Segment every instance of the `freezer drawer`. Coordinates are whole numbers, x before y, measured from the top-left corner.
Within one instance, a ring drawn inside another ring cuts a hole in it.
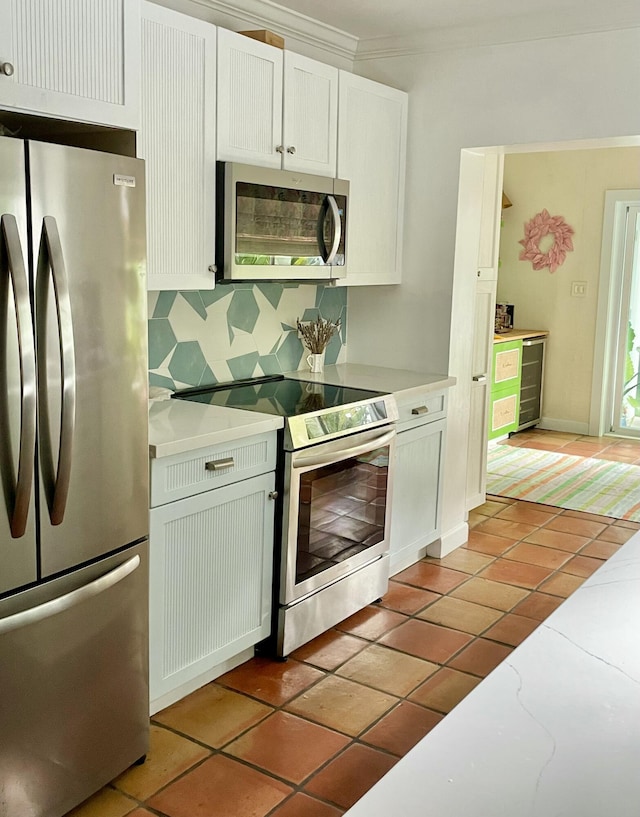
[[[147,541],[73,573],[0,601],[0,814],[30,817],[60,817],[148,752],[148,674]]]

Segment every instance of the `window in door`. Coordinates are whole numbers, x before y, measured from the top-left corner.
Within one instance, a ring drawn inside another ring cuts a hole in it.
[[[617,341],[611,420],[611,431],[628,436],[640,437],[640,206],[628,206],[626,208],[626,218],[619,220],[618,225],[620,246],[618,278],[619,306],[617,317]]]

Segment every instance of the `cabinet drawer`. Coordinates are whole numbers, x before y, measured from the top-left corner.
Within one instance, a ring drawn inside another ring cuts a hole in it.
[[[254,436],[163,458],[151,460],[151,507],[155,507],[274,470],[276,463],[276,432],[269,432],[264,434]]]
[[[518,425],[519,409],[519,398],[517,394],[510,394],[493,400],[491,408],[489,439],[492,439],[504,435],[516,430]]]
[[[419,395],[415,395],[404,400],[401,393],[396,396],[399,416],[398,427],[404,429],[417,425],[442,419],[446,416],[446,392],[429,392]]]

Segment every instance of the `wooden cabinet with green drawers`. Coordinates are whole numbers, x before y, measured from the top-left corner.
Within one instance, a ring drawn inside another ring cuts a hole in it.
[[[517,430],[519,422],[519,414],[523,339],[494,343],[490,403],[488,438],[492,440]]]

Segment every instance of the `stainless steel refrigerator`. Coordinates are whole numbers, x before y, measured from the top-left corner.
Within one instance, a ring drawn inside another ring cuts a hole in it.
[[[0,138],[0,706],[0,815],[20,817],[60,817],[146,753],[148,736],[147,555],[148,514],[147,371],[145,263],[144,166],[139,160],[57,145]]]

